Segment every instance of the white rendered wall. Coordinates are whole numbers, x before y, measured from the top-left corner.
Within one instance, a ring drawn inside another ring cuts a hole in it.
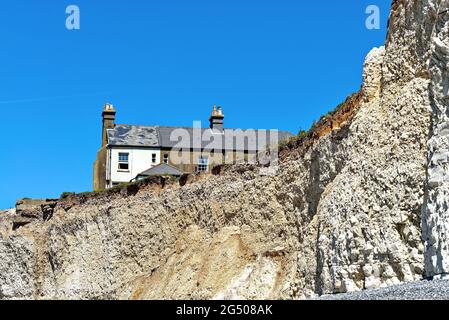
[[[134,149],[130,148],[111,148],[110,151],[110,165],[107,170],[110,170],[110,175],[112,183],[120,183],[129,182],[142,172],[151,168],[161,163],[160,155],[161,153],[159,149],[144,149],[138,148]],[[119,170],[119,153],[129,153],[129,170]],[[156,163],[152,164],[152,154],[156,154]]]

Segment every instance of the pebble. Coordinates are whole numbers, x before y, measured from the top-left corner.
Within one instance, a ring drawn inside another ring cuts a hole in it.
[[[319,300],[449,300],[449,280],[424,280],[420,281],[407,283],[386,288],[367,290],[359,292],[347,293],[343,294],[327,295],[320,297]]]

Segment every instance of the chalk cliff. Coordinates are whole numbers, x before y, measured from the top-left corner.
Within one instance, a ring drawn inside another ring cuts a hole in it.
[[[294,299],[387,286],[431,276],[443,276],[449,272],[449,167],[449,120],[448,107],[449,74],[449,1],[431,0],[394,0],[392,6],[386,46],[373,49],[366,58],[362,87],[359,93],[351,97],[333,113],[321,119],[307,136],[292,142],[282,150],[278,173],[274,176],[263,175],[259,167],[248,165],[224,168],[213,176],[192,178],[186,184],[160,179],[102,194],[72,196],[27,207],[25,202],[14,212],[0,214],[0,299],[107,298],[130,299],[175,298],[198,299],[257,298]]]

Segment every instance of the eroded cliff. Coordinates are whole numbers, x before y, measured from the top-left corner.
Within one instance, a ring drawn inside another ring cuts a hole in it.
[[[333,114],[319,122],[308,136],[290,144],[281,154],[281,162],[276,176],[261,175],[261,168],[247,165],[225,168],[221,174],[197,179],[182,186],[174,182],[168,184],[148,183],[137,188],[89,196],[76,196],[58,200],[48,213],[13,229],[13,222],[18,213],[0,214],[0,298],[114,298],[127,299],[176,298],[198,299],[255,298],[295,299],[330,293],[353,291],[411,281],[448,272],[447,165],[449,151],[447,106],[449,47],[448,34],[449,26],[448,1],[428,0],[393,1],[386,46],[371,50],[365,61],[362,90],[347,101]]]

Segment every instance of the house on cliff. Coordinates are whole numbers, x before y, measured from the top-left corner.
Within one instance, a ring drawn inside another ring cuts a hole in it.
[[[187,173],[208,173],[215,165],[260,161],[262,154],[276,155],[279,142],[293,136],[290,132],[274,130],[230,129],[224,128],[224,115],[221,107],[214,106],[212,113],[209,119],[209,128],[202,128],[198,121],[191,127],[143,126],[115,124],[116,109],[110,104],[105,104],[102,115],[102,147],[98,152],[94,167],[94,175],[93,180],[94,190],[107,189],[123,183],[138,180],[154,175],[172,175],[177,176]]]

